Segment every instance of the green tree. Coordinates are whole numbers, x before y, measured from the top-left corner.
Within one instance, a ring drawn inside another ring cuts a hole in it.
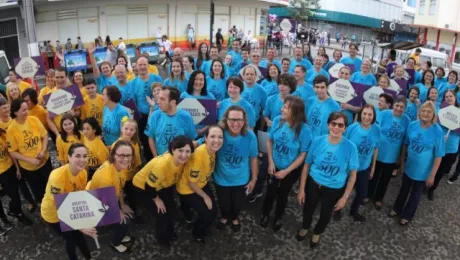
[[[308,20],[308,17],[312,15],[311,14],[310,10],[313,9],[318,9],[320,8],[319,1],[321,0],[290,0],[290,3],[288,9],[288,15],[293,18],[299,23],[302,21]]]

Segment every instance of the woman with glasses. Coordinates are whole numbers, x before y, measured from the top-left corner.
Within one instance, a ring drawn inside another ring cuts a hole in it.
[[[333,212],[342,209],[345,205],[355,183],[357,170],[359,166],[358,152],[355,144],[343,136],[346,129],[347,119],[344,113],[340,112],[333,112],[328,118],[327,123],[329,130],[329,134],[315,138],[311,143],[301,175],[300,188],[297,198],[300,205],[303,205],[303,221],[302,228],[296,233],[296,238],[299,242],[305,239],[310,228],[315,210],[318,204],[321,203],[320,217],[314,229],[310,242],[310,247],[314,248],[318,246],[320,241],[320,236],[325,230],[331,218]]]
[[[282,218],[285,212],[289,194],[293,186],[299,179],[302,168],[301,166],[305,159],[311,139],[311,133],[307,125],[304,110],[305,110],[303,101],[297,97],[289,96],[284,99],[284,105],[281,110],[281,116],[277,116],[272,122],[267,143],[268,158],[269,164],[268,168],[269,182],[264,200],[262,217],[260,221],[260,225],[265,228],[268,226],[270,213],[273,205],[276,199],[275,218],[273,224],[273,230],[276,232],[280,230],[282,226]]]
[[[257,139],[254,133],[248,129],[248,124],[246,111],[242,108],[238,106],[230,106],[225,112],[220,124],[224,131],[224,142],[222,148],[218,151],[217,156],[216,168],[214,172],[214,179],[221,213],[221,217],[217,224],[217,229],[222,230],[231,222],[231,229],[235,232],[240,232],[241,226],[238,216],[241,210],[246,201],[246,195],[251,193],[256,183],[258,174],[258,148]]]
[[[123,253],[129,253],[131,249],[126,245],[132,241],[131,237],[128,235],[129,231],[128,223],[130,218],[133,218],[133,212],[130,207],[126,204],[124,196],[124,188],[126,181],[126,177],[128,169],[133,163],[134,149],[129,142],[120,140],[114,144],[110,152],[108,160],[95,172],[93,177],[89,184],[89,189],[95,189],[113,186],[115,188],[116,194],[120,208],[121,223],[112,225],[113,236],[112,234],[111,246],[116,252]]]
[[[401,160],[401,170],[404,174],[402,184],[392,210],[389,215],[392,217],[396,216],[400,217],[400,225],[407,225],[413,218],[417,209],[424,187],[430,187],[434,184],[435,177],[441,162],[442,158],[445,154],[445,147],[444,134],[440,126],[436,123],[437,119],[435,106],[432,101],[426,101],[420,108],[418,116],[419,120],[409,124],[403,147],[403,154],[407,153],[407,161]]]

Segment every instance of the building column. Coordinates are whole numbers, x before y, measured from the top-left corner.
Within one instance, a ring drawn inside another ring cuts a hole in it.
[[[420,43],[421,42],[420,39],[421,28],[419,26],[417,36],[417,42]]]
[[[439,49],[440,34],[442,32],[439,30],[438,29],[437,34],[436,43],[435,50],[438,51]]]
[[[427,41],[428,28],[424,28],[424,33],[423,40],[422,44],[425,45],[426,45]]]
[[[453,63],[455,55],[457,41],[457,37],[458,35],[459,34],[455,33],[453,39],[453,43],[451,53],[450,59],[451,63]]]
[[[40,55],[38,45],[36,38],[35,28],[35,24],[34,9],[33,0],[24,0],[22,8],[23,8],[23,16],[25,23],[25,29],[28,41],[28,46],[29,56],[36,56]]]

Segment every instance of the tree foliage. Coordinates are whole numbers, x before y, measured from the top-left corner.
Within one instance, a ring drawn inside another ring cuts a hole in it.
[[[313,9],[317,9],[321,8],[319,4],[320,0],[290,0],[290,3],[288,9],[288,15],[296,20],[300,22],[300,21],[307,20],[310,15],[311,15],[310,10]]]

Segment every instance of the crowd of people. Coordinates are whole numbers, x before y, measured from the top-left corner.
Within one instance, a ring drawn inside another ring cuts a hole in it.
[[[187,223],[193,224],[192,236],[198,244],[204,246],[208,231],[215,222],[217,230],[229,229],[238,233],[242,226],[239,216],[247,201],[252,203],[263,196],[261,227],[267,228],[271,222],[275,233],[283,227],[283,218],[291,191],[297,192],[297,201],[303,208],[303,221],[295,237],[300,241],[307,239],[316,207],[321,203],[320,217],[309,237],[310,247],[316,248],[332,217],[339,220],[346,204],[351,203],[349,214],[356,222],[367,222],[359,209],[362,204],[372,200],[377,210],[382,209],[385,193],[394,173],[402,175],[402,184],[389,216],[399,218],[400,225],[407,225],[414,218],[424,187],[428,187],[428,199],[433,200],[435,191],[443,175],[447,175],[457,158],[460,135],[436,123],[440,102],[458,107],[459,92],[457,71],[451,71],[447,77],[431,70],[417,71],[420,75],[405,94],[381,94],[378,106],[363,103],[358,106],[334,101],[327,91],[332,79],[327,70],[336,63],[346,64],[339,71],[339,78],[371,86],[389,88],[391,77],[401,77],[405,68],[412,69],[420,65],[415,56],[408,59],[405,66],[394,65],[394,74],[380,76],[377,80],[371,72],[371,63],[358,57],[358,45],[350,44],[348,57],[343,57],[340,50],[335,50],[331,61],[325,59],[325,48],[320,48],[314,57],[308,44],[294,48],[294,57],[277,60],[275,48],[269,48],[264,60],[258,50],[241,49],[241,39],[234,39],[230,50],[222,61],[219,57],[219,47],[200,43],[196,57],[184,56],[180,49],[176,50],[166,78],[161,77],[145,56],[140,56],[129,68],[126,58],[122,55],[93,67],[94,78],[88,78],[81,72],[75,72],[70,79],[63,67],[46,71],[46,85],[38,92],[27,83],[17,78],[14,71],[9,72],[11,81],[0,99],[0,184],[10,198],[8,215],[28,225],[33,223],[22,210],[20,194],[24,196],[29,212],[39,209],[44,222],[64,238],[69,259],[77,259],[77,246],[86,259],[92,259],[83,235],[97,237],[97,228],[91,228],[66,232],[61,231],[54,201],[54,194],[115,186],[122,222],[111,226],[113,233],[110,244],[118,253],[129,253],[133,241],[129,231],[131,224],[140,223],[142,207],[156,216],[155,237],[161,246],[169,247],[178,237],[174,229],[176,210],[174,198],[179,197],[181,211]],[[85,104],[60,115],[54,115],[46,111],[45,96],[73,84],[79,86]],[[217,121],[211,125],[194,124],[191,114],[177,107],[182,98],[211,99],[217,101]],[[48,149],[49,138],[55,145],[59,167],[53,170]],[[262,130],[268,133],[267,153],[259,153],[258,136]],[[123,104],[132,99],[142,116],[136,121]],[[2,234],[13,227],[1,207],[0,217],[4,225],[0,230]],[[458,178],[458,169],[448,182],[452,183]],[[90,59],[96,64],[91,48]]]

